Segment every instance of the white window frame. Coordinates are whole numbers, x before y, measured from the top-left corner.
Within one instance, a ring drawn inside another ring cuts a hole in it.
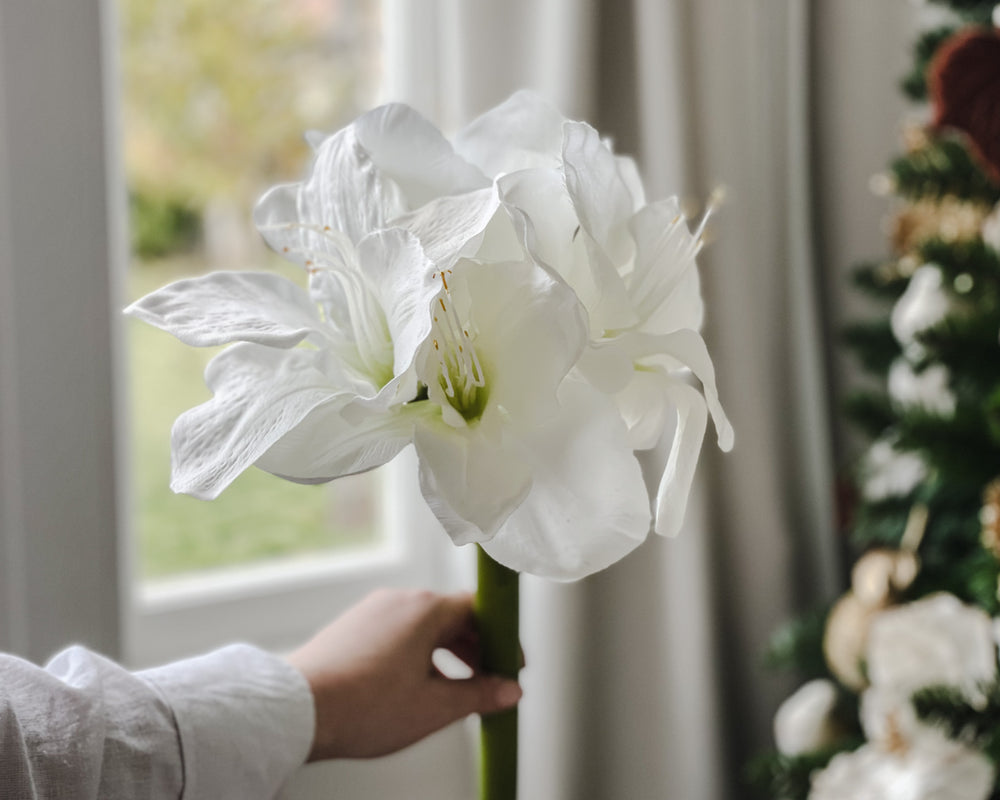
[[[71,642],[82,643],[134,667],[166,661],[235,640],[251,641],[278,651],[294,646],[371,588],[384,585],[422,585],[449,591],[467,582],[469,553],[453,548],[419,497],[413,452],[403,453],[386,472],[388,505],[383,513],[387,535],[381,546],[361,554],[325,559],[302,559],[137,587],[129,498],[126,397],[124,387],[123,279],[127,262],[126,203],[118,137],[118,59],[113,0],[75,0],[71,3],[6,0],[0,6],[0,648],[40,663]],[[316,786],[338,785],[338,797],[360,798],[413,789],[422,797],[458,795],[471,765],[469,739],[454,728],[408,755],[382,763],[331,765]],[[286,797],[314,797],[308,772]],[[421,752],[433,752],[434,769],[418,768]]]

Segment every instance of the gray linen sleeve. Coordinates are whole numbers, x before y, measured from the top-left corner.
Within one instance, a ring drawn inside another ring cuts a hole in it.
[[[286,779],[305,760],[311,745],[315,722],[312,694],[303,676],[283,660],[250,646],[238,645],[141,673],[130,673],[117,664],[78,646],[58,654],[44,669],[16,657],[0,655],[0,796],[13,800],[44,798],[183,800],[272,799]]]
[[[156,688],[172,709],[179,733],[185,780],[183,800],[251,800],[272,798],[295,769],[304,764],[312,744],[315,725],[315,711],[311,690],[301,673],[285,661],[250,645],[233,645],[206,655],[137,674]]]
[[[59,653],[45,669],[11,656],[0,656],[0,796],[14,800],[42,798],[68,798],[114,800],[129,798],[176,798],[181,796],[183,781],[179,739],[170,708],[146,682],[111,662],[78,646]]]

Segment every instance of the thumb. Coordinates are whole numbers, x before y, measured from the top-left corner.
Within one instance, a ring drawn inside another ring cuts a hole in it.
[[[478,675],[465,679],[437,679],[440,698],[439,708],[448,715],[450,721],[460,719],[473,713],[484,714],[494,713],[515,707],[523,695],[522,690],[517,681],[494,675]]]

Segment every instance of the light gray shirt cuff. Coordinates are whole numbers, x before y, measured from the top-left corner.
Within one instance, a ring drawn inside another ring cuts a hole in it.
[[[304,763],[312,746],[315,724],[315,710],[311,691],[303,675],[284,660],[249,645],[234,645],[197,657],[136,674],[155,688],[172,710],[180,737],[184,779],[183,800],[240,800],[273,797],[294,770]]]

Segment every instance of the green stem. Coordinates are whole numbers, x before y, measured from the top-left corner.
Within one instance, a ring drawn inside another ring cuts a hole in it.
[[[481,642],[483,669],[516,680],[521,664],[521,655],[518,626],[519,620],[519,574],[499,564],[478,547],[478,584],[475,605]],[[509,711],[483,716],[481,723],[481,747],[480,800],[516,800],[517,772],[517,708]]]

